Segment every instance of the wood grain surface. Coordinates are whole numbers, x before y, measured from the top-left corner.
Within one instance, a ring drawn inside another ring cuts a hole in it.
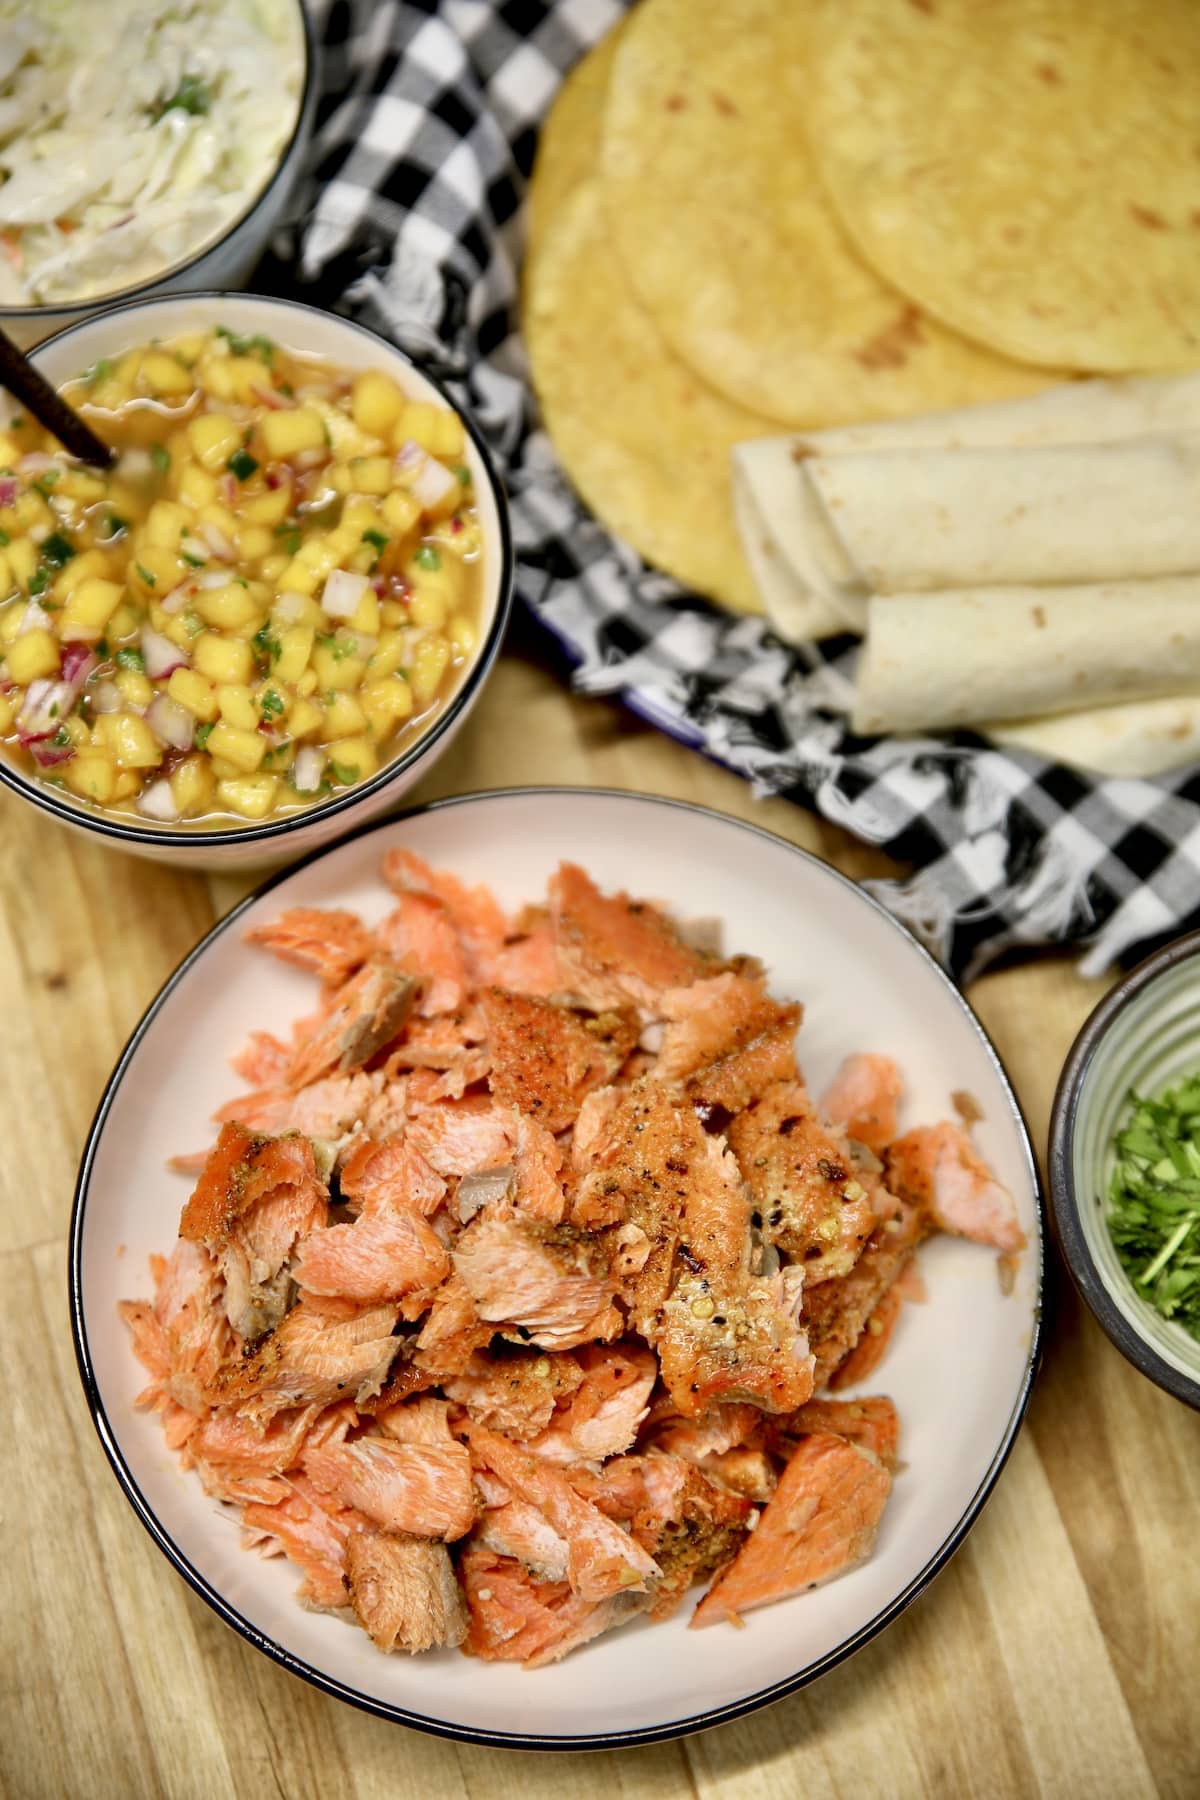
[[[107,1073],[145,1005],[193,941],[254,882],[175,873],[95,847],[3,794],[0,815],[5,855],[0,912],[0,1417],[5,1425],[0,1463],[0,1791],[13,1796],[262,1796],[516,1800],[682,1795],[727,1800],[892,1796],[1194,1796],[1200,1792],[1200,1552],[1200,1420],[1130,1370],[1084,1312],[1051,1255],[1045,1359],[1026,1425],[996,1492],[968,1541],[924,1596],[881,1637],[833,1673],[765,1712],[678,1744],[565,1758],[455,1746],[358,1713],[287,1675],[216,1620],[160,1557],[127,1508],[100,1450],[77,1384],[66,1306],[66,1231],[77,1160]],[[784,802],[758,802],[741,782],[638,725],[612,704],[572,700],[527,645],[506,655],[467,729],[415,798],[540,781],[619,786],[691,799],[764,825],[857,876],[888,872],[883,859]],[[1013,1074],[1040,1153],[1056,1075],[1072,1036],[1100,991],[1055,957],[986,976],[970,994]]]

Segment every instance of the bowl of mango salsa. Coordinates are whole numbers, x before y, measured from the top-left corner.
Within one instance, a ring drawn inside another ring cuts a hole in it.
[[[512,553],[504,494],[477,430],[401,352],[361,326],[294,302],[247,296],[204,295],[134,303],[68,329],[39,347],[33,360],[118,455],[108,471],[83,466],[16,405],[0,416],[0,781],[60,820],[134,852],[199,866],[264,863],[313,849],[393,804],[445,748],[478,696],[502,639],[512,595]]]

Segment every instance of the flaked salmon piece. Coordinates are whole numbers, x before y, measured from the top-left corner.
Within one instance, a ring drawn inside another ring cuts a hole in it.
[[[582,869],[564,862],[549,883],[551,916],[559,953],[571,985],[607,1004],[623,998],[654,1013],[664,989],[684,987],[717,967],[714,961],[684,944],[672,922],[656,907],[630,898],[627,894],[603,895]]]
[[[118,1314],[130,1330],[134,1354],[157,1383],[165,1382],[170,1375],[171,1349],[165,1329],[156,1316],[150,1303],[142,1301],[120,1301],[118,1305]]]
[[[236,1123],[226,1123],[180,1219],[180,1236],[203,1244],[215,1256],[225,1283],[224,1305],[227,1319],[241,1338],[254,1338],[277,1325],[291,1301],[287,1264],[299,1238],[324,1224],[328,1208],[327,1188],[317,1175],[311,1142],[298,1136],[272,1138],[253,1135]]]
[[[530,1440],[528,1447],[547,1460],[562,1465],[584,1460],[599,1461],[630,1448],[648,1411],[648,1401],[658,1375],[657,1359],[646,1347],[631,1340],[611,1347],[583,1346],[573,1356],[582,1377],[568,1404],[559,1407],[549,1428]]]
[[[697,1464],[702,1473],[719,1486],[752,1503],[763,1504],[770,1499],[777,1484],[777,1471],[769,1455],[762,1449],[744,1445],[704,1456]]]
[[[572,1138],[572,1166],[583,1172],[591,1165],[593,1155],[604,1140],[614,1115],[621,1104],[621,1092],[617,1087],[607,1086],[591,1091],[582,1102],[575,1120]]]
[[[536,1582],[520,1562],[483,1549],[466,1551],[459,1562],[459,1575],[469,1610],[469,1628],[462,1647],[466,1653],[487,1660],[515,1661],[534,1669],[556,1661],[605,1632],[624,1623],[646,1609],[647,1597],[634,1592],[618,1594],[593,1604],[574,1595],[567,1583]]]
[[[317,975],[328,985],[339,985],[372,955],[374,944],[372,935],[356,915],[348,911],[311,908],[292,908],[271,922],[245,932],[245,942],[267,949],[286,962]]]
[[[568,1545],[568,1578],[572,1591],[584,1600],[596,1601],[630,1590],[645,1591],[660,1573],[656,1563],[629,1534],[578,1493],[564,1473],[485,1426],[469,1423],[463,1426],[473,1461],[497,1475],[514,1496],[536,1506]]]
[[[214,1403],[240,1405],[246,1418],[264,1423],[280,1411],[308,1402],[327,1407],[345,1396],[360,1401],[379,1392],[400,1344],[393,1335],[399,1310],[394,1304],[361,1309],[348,1318],[332,1318],[319,1307],[301,1300],[268,1337],[253,1345],[245,1346],[240,1357],[219,1369],[209,1388]]]
[[[430,1294],[445,1279],[450,1267],[446,1250],[423,1217],[415,1211],[396,1210],[366,1214],[348,1224],[339,1224],[312,1231],[301,1242],[292,1274],[300,1289],[317,1294],[338,1295],[366,1304],[398,1299],[414,1293]]]
[[[595,1240],[566,1226],[551,1227],[526,1219],[490,1218],[481,1214],[460,1236],[452,1253],[454,1267],[472,1298],[479,1317],[497,1328],[519,1333],[545,1350],[565,1350],[591,1341],[614,1337],[622,1328],[622,1319],[612,1304],[616,1283]]]
[[[816,1360],[815,1377],[817,1390],[824,1386],[858,1342],[877,1304],[907,1266],[928,1228],[922,1212],[904,1201],[897,1216],[876,1227],[856,1265],[844,1276],[821,1284],[806,1294],[804,1312],[806,1328]]]
[[[264,1555],[283,1554],[305,1573],[298,1598],[319,1609],[337,1609],[347,1604],[343,1578],[345,1548],[352,1526],[366,1524],[356,1516],[325,1502],[300,1474],[287,1476],[287,1497],[272,1504],[252,1503],[242,1506],[243,1540],[247,1548],[256,1548]]]
[[[289,1046],[269,1032],[258,1030],[251,1032],[245,1046],[230,1059],[233,1070],[254,1089],[284,1086],[291,1054]]]
[[[170,1355],[170,1373],[166,1385],[171,1400],[197,1417],[205,1416],[208,1406],[207,1393],[234,1352],[235,1340],[222,1305],[223,1285],[215,1259],[199,1244],[180,1237],[158,1280],[153,1314],[165,1333]]]
[[[794,1081],[776,1085],[729,1123],[727,1136],[759,1215],[764,1239],[804,1267],[807,1287],[846,1273],[852,1268],[876,1222],[868,1189],[857,1177],[845,1136],[836,1128],[826,1129],[817,1116],[802,1082]]]
[[[452,921],[441,903],[425,895],[407,892],[400,894],[396,908],[375,928],[377,949],[421,985],[416,1011],[423,1019],[460,1010],[471,985],[464,950]]]
[[[474,1352],[491,1341],[494,1327],[481,1319],[470,1290],[454,1269],[434,1297],[425,1320],[417,1337],[413,1360],[417,1367],[439,1378],[458,1374],[468,1365]]]
[[[430,1017],[414,1017],[410,1019],[384,1065],[385,1077],[390,1080],[403,1071],[423,1068],[446,1072],[455,1068],[463,1059],[477,1051],[483,1043],[486,1029],[482,1009],[472,1004],[457,1011]]]
[[[607,1516],[628,1520],[633,1536],[654,1557],[662,1573],[649,1611],[655,1622],[670,1616],[677,1608],[690,1584],[708,1579],[736,1555],[752,1511],[751,1502],[713,1482],[704,1472],[680,1458],[654,1449],[643,1455],[613,1457],[593,1480],[573,1476]]]
[[[359,1621],[379,1650],[417,1653],[440,1647],[456,1647],[462,1643],[467,1631],[467,1609],[446,1545],[424,1539],[368,1530],[350,1534],[345,1550],[345,1584],[350,1603]]]
[[[455,1441],[448,1425],[449,1402],[424,1393],[395,1406],[377,1410],[375,1417],[376,1428],[400,1442],[411,1444],[447,1444]]]
[[[521,1109],[553,1133],[571,1125],[586,1094],[612,1079],[637,1040],[639,1025],[632,1008],[624,1007],[595,1014],[582,1012],[554,1001],[489,987],[481,997],[491,1055],[490,1088],[498,1100]]]
[[[546,1126],[518,1111],[514,1119],[516,1140],[513,1162],[515,1172],[514,1205],[519,1213],[556,1226],[563,1220],[567,1202],[561,1176],[564,1152]]]
[[[448,871],[433,869],[413,852],[401,849],[386,853],[383,865],[384,880],[398,893],[415,893],[438,902],[446,911],[463,945],[472,972],[478,980],[487,958],[497,953],[505,943],[509,928],[507,918],[488,888],[483,885],[469,887]]]
[[[892,1480],[878,1460],[838,1435],[816,1433],[803,1439],[788,1463],[755,1529],[696,1610],[690,1624],[697,1628],[725,1619],[736,1620],[744,1613],[819,1584],[847,1571],[870,1553]]]
[[[995,1177],[975,1150],[963,1128],[948,1121],[911,1131],[891,1145],[886,1161],[889,1183],[907,1200],[926,1209],[933,1224],[943,1230],[987,1244],[1003,1252],[1017,1252],[1025,1247],[1025,1237],[1018,1223],[1012,1195]]]
[[[543,913],[528,932],[503,944],[485,960],[482,971],[485,982],[517,993],[545,997],[564,992],[567,982],[548,914]]]
[[[319,1409],[309,1406],[287,1413],[280,1413],[261,1429],[226,1408],[214,1412],[200,1425],[192,1441],[192,1450],[197,1457],[235,1477],[282,1474],[297,1464]]]
[[[458,1101],[445,1101],[426,1109],[413,1119],[407,1132],[407,1141],[422,1154],[430,1165],[443,1176],[459,1176],[504,1165],[510,1161],[516,1138],[515,1122],[511,1111],[484,1097],[468,1097]]]
[[[834,1400],[822,1397],[812,1399],[790,1416],[765,1422],[764,1428],[780,1454],[790,1456],[796,1439],[816,1433],[832,1433],[871,1452],[890,1471],[894,1471],[898,1462],[899,1420],[894,1403],[887,1396],[865,1396],[850,1400]]]
[[[867,1381],[879,1366],[890,1344],[903,1307],[904,1299],[899,1279],[882,1296],[870,1314],[858,1342],[830,1379],[829,1386],[837,1390]]]
[[[782,1005],[769,997],[763,980],[728,971],[692,982],[689,986],[667,990],[661,997],[661,1010],[666,1021],[656,1071],[662,1079],[676,1081],[692,1076],[733,1055],[767,1033],[786,1029],[792,1038],[800,1025],[801,1009],[796,1005]]]
[[[585,1379],[579,1358],[569,1353],[553,1355],[506,1346],[501,1351],[474,1355],[460,1373],[443,1379],[442,1386],[449,1399],[467,1408],[474,1420],[521,1442],[535,1437],[549,1425],[558,1404],[567,1404]]]
[[[897,1111],[903,1088],[899,1069],[892,1058],[878,1054],[856,1053],[844,1059],[821,1100],[821,1113],[827,1120],[842,1127],[850,1138],[864,1145],[880,1156],[897,1135]]]
[[[730,1117],[751,1104],[778,1082],[799,1079],[794,1042],[802,1011],[799,1007],[781,1007],[779,1020],[686,1078],[684,1089],[710,1131],[723,1131]]]
[[[486,1471],[479,1471],[475,1479],[485,1501],[485,1510],[470,1540],[471,1546],[486,1549],[500,1556],[516,1559],[539,1581],[567,1583],[569,1546],[536,1506],[514,1497],[503,1483]]]
[[[359,1073],[329,1077],[312,1083],[297,1093],[288,1088],[246,1093],[227,1103],[213,1116],[219,1123],[237,1122],[250,1132],[274,1135],[297,1131],[311,1138],[336,1139],[362,1121],[377,1093],[377,1081],[370,1075]]]
[[[722,1454],[747,1441],[755,1432],[763,1417],[762,1409],[747,1403],[717,1404],[695,1419],[683,1419],[668,1396],[664,1396],[668,1405],[651,1412],[647,1437],[654,1447],[692,1462],[700,1463],[710,1456]]]
[[[369,1137],[359,1140],[342,1165],[339,1175],[339,1187],[344,1199],[357,1203],[361,1217],[380,1216],[392,1213],[415,1212],[429,1218],[436,1212],[446,1194],[447,1184],[406,1136],[394,1135],[381,1142]]]
[[[391,963],[376,959],[366,963],[330,994],[328,1007],[316,1029],[302,1037],[295,1045],[288,1075],[288,1084],[299,1089],[332,1072],[345,1074],[360,1068],[395,1039],[414,1006],[418,991],[417,981]]]
[[[461,1099],[470,1087],[478,1085],[487,1078],[491,1067],[490,1053],[485,1049],[469,1050],[447,1070],[421,1069],[414,1070],[409,1077],[406,1110],[413,1114],[444,1099]]]
[[[311,1448],[305,1452],[304,1467],[314,1486],[388,1531],[452,1541],[465,1535],[475,1523],[476,1511],[469,1456],[461,1443],[441,1445],[401,1443],[390,1437],[365,1436],[338,1446]]]
[[[227,1505],[243,1506],[249,1503],[272,1505],[287,1497],[290,1490],[285,1479],[276,1475],[246,1475],[238,1474],[221,1465],[214,1465],[199,1457],[193,1457],[186,1466],[194,1470],[206,1494]]]

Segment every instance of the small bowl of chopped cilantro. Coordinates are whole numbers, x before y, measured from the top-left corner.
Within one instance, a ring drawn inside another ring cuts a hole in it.
[[[1191,933],[1152,955],[1112,990],[1090,1015],[1075,1041],[1060,1079],[1052,1113],[1049,1155],[1051,1212],[1059,1242],[1075,1283],[1108,1337],[1139,1370],[1171,1394],[1200,1410],[1200,933]]]

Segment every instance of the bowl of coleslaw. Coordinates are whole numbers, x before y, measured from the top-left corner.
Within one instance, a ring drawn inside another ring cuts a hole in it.
[[[303,161],[316,103],[316,49],[311,23],[301,0],[107,0],[102,8],[93,0],[0,0],[0,325],[23,347],[114,303],[175,292],[237,287],[249,273],[278,223]]]

